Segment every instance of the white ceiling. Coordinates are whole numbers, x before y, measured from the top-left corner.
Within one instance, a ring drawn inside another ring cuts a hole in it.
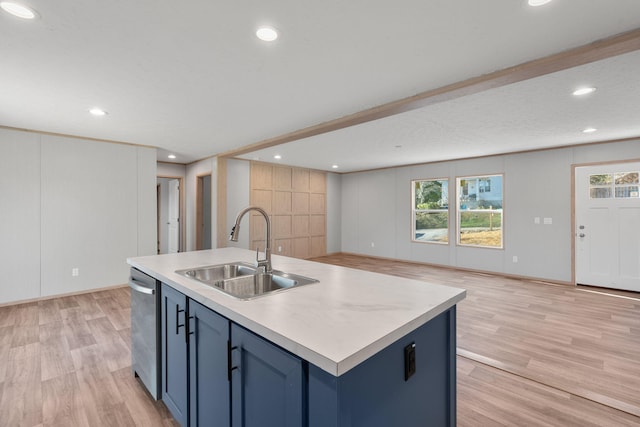
[[[39,19],[27,23],[0,11],[0,125],[159,147],[159,159],[174,151],[177,162],[186,163],[348,115],[382,104],[532,60],[640,27],[640,0],[555,0],[544,7],[530,8],[524,0],[400,0],[393,2],[364,0],[308,2],[280,0],[265,0],[171,2],[166,0],[107,1],[85,0],[24,0],[39,12]],[[639,61],[636,53],[571,70],[446,102],[396,116],[282,146],[285,163],[324,169],[334,162],[344,171],[472,156],[638,135],[640,100],[637,75]],[[279,29],[282,36],[271,45],[256,39],[253,33],[258,24],[269,24]],[[597,85],[598,92],[581,101],[565,95],[581,82]],[[87,110],[98,105],[110,113],[101,119],[89,115]],[[586,125],[602,130],[587,136],[578,132]],[[268,159],[271,151],[247,156]],[[309,147],[314,147],[313,163],[308,163]]]
[[[634,137],[640,136],[640,50],[605,60],[421,108],[404,113],[239,156],[246,159],[288,164],[322,170],[345,172],[539,149]],[[596,86],[598,91],[582,97],[576,97],[571,94],[577,87]],[[589,126],[598,129],[593,133],[582,133]],[[281,160],[273,160],[276,154],[282,156]],[[339,169],[331,169],[335,163]]]

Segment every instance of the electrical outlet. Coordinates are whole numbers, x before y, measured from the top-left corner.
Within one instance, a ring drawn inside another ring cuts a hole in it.
[[[72,268],[72,273],[71,273],[73,277],[75,277],[79,276],[79,268]]]
[[[278,246],[277,250],[279,253],[282,252],[282,246]]]
[[[371,246],[372,248],[375,247],[375,243],[373,242],[371,242]]]
[[[518,263],[518,256],[513,256],[512,261],[513,259],[513,263]]]
[[[540,224],[540,217],[534,217],[534,224]]]

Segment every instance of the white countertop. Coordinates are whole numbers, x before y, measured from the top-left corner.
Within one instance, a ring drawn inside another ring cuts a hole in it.
[[[339,376],[464,299],[466,290],[370,272],[274,255],[272,261],[273,269],[317,279],[319,283],[307,285],[246,301],[237,299],[192,279],[176,274],[176,270],[240,261],[254,263],[256,252],[235,248],[220,249],[132,258],[128,259],[129,264],[169,285],[202,304],[335,376]]]

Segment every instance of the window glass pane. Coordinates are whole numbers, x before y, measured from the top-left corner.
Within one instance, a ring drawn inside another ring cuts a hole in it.
[[[420,180],[412,182],[413,202],[413,220],[412,240],[419,242],[448,243],[448,180]]]
[[[637,172],[628,172],[624,173],[616,173],[615,176],[615,184],[617,185],[628,184],[638,184],[639,182],[639,173]]]
[[[415,230],[414,239],[415,241],[438,242],[448,243],[448,211],[444,211],[416,211]]]
[[[593,187],[591,188],[590,189],[590,198],[593,199],[599,199],[610,198],[612,197],[611,192],[611,187]]]
[[[594,175],[590,175],[590,186],[606,185],[610,185],[613,181],[613,179],[612,174],[596,174]]]
[[[414,209],[447,209],[448,201],[448,181],[444,180],[430,180],[426,181],[414,181]]]
[[[458,244],[467,245],[502,248],[503,244],[502,224],[503,210],[503,175],[494,175],[492,176],[484,176],[460,178],[457,180],[458,186],[458,204],[459,208],[458,223]]]
[[[618,198],[638,198],[639,191],[639,187],[637,186],[617,186],[615,190],[615,197]]]

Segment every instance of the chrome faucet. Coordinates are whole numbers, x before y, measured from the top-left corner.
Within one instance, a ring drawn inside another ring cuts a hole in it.
[[[238,213],[237,217],[229,238],[230,241],[237,242],[240,228],[240,223],[244,215],[248,212],[254,210],[262,214],[266,222],[266,237],[265,258],[261,260],[259,257],[259,252],[257,248],[256,253],[256,262],[258,268],[263,268],[265,273],[269,275],[272,271],[271,258],[271,225],[269,217],[265,210],[256,206],[249,206]]]

